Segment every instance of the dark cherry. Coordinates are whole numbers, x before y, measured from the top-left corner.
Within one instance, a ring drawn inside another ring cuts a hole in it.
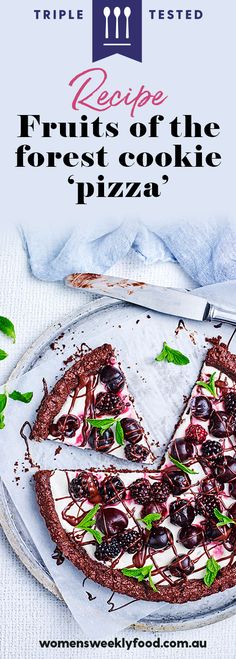
[[[201,544],[203,540],[203,531],[201,527],[200,526],[190,525],[191,526],[181,528],[181,529],[178,536],[179,541],[188,549],[191,549]]]
[[[79,428],[81,423],[79,418],[73,415],[62,415],[58,420],[56,424],[51,424],[49,430],[50,434],[54,437],[59,437],[63,435],[64,437],[71,438],[76,434],[76,432]]]
[[[103,383],[110,392],[115,393],[116,393],[122,389],[123,389],[125,383],[125,379],[123,374],[121,371],[114,367],[110,365],[105,365],[100,371],[100,378]]]
[[[126,441],[130,442],[132,444],[137,444],[142,438],[144,432],[143,429],[137,420],[129,418],[123,418],[121,421],[121,425],[124,433],[124,437]]]
[[[128,524],[128,518],[126,514],[122,511],[118,509],[109,507],[104,507],[99,510],[96,517],[96,524],[99,530],[107,536],[112,536],[118,534],[116,533],[121,533],[127,528]]]
[[[193,456],[194,454],[194,447],[192,443],[184,438],[178,438],[173,441],[170,447],[169,453],[174,459],[182,463],[188,462]]]
[[[172,540],[172,535],[170,531],[164,527],[160,526],[156,527],[153,527],[149,535],[147,543],[152,549],[166,549],[170,544]]]
[[[93,428],[90,434],[88,441],[89,445],[95,450],[102,453],[105,452],[109,451],[109,450],[113,445],[115,440],[114,439],[114,434],[111,428],[107,430],[101,435],[98,429],[94,428]]]
[[[236,482],[236,461],[233,457],[229,456],[225,456],[224,463],[219,465],[215,470],[217,480],[221,483]]]
[[[201,483],[201,491],[205,493],[212,492],[212,493],[217,491],[217,489],[216,484],[214,480],[210,478],[205,478]]]
[[[190,575],[193,571],[194,569],[194,565],[189,556],[187,555],[180,555],[173,560],[169,566],[169,570],[172,575],[178,577],[182,578],[181,577]]]
[[[170,518],[171,523],[182,527],[189,524],[191,525],[195,516],[194,508],[189,501],[182,499],[178,499],[171,502],[169,510]]]
[[[220,438],[224,438],[233,430],[231,429],[230,431],[229,417],[227,413],[223,411],[213,411],[210,417],[209,428],[209,433],[215,437]]]
[[[193,397],[190,403],[191,412],[195,418],[205,421],[205,420],[209,419],[212,410],[212,406],[211,401],[207,397],[200,395],[199,396]]]
[[[182,472],[179,470],[167,470],[164,474],[164,478],[168,483],[173,494],[173,495],[177,496],[186,491],[190,486],[191,482],[189,477],[186,473]]]
[[[120,477],[115,474],[110,476],[105,477],[100,486],[100,494],[104,503],[108,503],[113,504],[117,503],[125,498],[126,494],[126,489],[124,484]]]
[[[230,517],[232,517],[236,522],[236,503],[235,503],[233,504],[232,504],[228,510],[228,513],[227,511],[224,513]]]
[[[151,502],[144,505],[141,512],[141,518],[143,518],[150,514],[158,513],[161,514],[162,517],[166,516],[167,512],[167,511],[166,507],[162,504],[154,502]]]
[[[217,525],[212,522],[207,522],[205,526],[204,527],[204,537],[206,542],[212,542],[220,538],[222,538],[222,532],[223,534],[222,528],[218,528]]]
[[[229,483],[229,494],[231,497],[236,499],[236,480]]]

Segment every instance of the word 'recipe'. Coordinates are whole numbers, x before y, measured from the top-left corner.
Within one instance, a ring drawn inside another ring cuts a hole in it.
[[[130,116],[134,118],[136,110],[147,105],[158,106],[162,104],[168,97],[164,95],[164,91],[160,90],[153,93],[141,85],[136,93],[129,87],[125,93],[118,89],[109,92],[105,87],[108,77],[106,70],[98,67],[85,70],[76,75],[68,84],[72,87],[79,85],[72,102],[72,106],[73,110],[80,110],[82,106],[95,111],[103,112],[115,107],[123,105],[130,109]]]

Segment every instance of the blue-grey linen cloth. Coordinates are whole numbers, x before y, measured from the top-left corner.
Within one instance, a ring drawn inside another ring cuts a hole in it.
[[[21,228],[22,233],[32,272],[37,278],[47,281],[60,281],[67,275],[74,272],[88,272],[103,273],[120,260],[132,249],[136,252],[138,256],[148,264],[152,264],[159,261],[174,261],[180,264],[186,273],[198,284],[202,286],[223,281],[236,279],[236,223],[221,220],[217,222],[209,222],[200,225],[196,223],[184,222],[161,226],[151,229],[139,222],[130,224],[123,222],[116,228],[99,234],[99,229],[84,229],[81,225],[70,229],[61,229],[57,232],[47,229]]]

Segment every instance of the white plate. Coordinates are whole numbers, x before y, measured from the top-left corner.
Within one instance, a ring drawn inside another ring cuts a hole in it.
[[[187,396],[194,381],[193,371],[197,375],[205,350],[204,332],[211,336],[219,334],[219,329],[205,324],[187,322],[188,330],[180,330],[178,337],[178,346],[186,353],[191,355],[192,370],[172,367],[164,365],[156,365],[153,358],[160,349],[162,340],[168,339],[173,342],[178,319],[165,316],[128,304],[102,298],[80,309],[77,314],[70,315],[44,332],[19,361],[11,377],[18,377],[49,356],[55,358],[55,372],[59,372],[63,360],[73,352],[75,346],[85,341],[94,347],[104,341],[111,341],[118,351],[127,370],[127,354],[133,366],[128,373],[129,382],[135,394],[152,434],[157,433],[160,443],[157,455],[161,456],[183,405],[179,390]],[[170,631],[180,629],[198,627],[218,621],[236,613],[236,587],[198,601],[180,605],[167,605],[161,615],[150,616],[136,624],[135,628],[150,631]],[[0,521],[8,539],[19,558],[41,584],[59,598],[60,595],[33,543],[4,486],[0,486]],[[157,415],[156,406],[150,411],[150,381],[156,401],[159,395],[161,404]],[[225,326],[220,330],[226,342],[232,333],[232,328]],[[162,400],[168,398],[168,416],[164,411]],[[110,456],[102,456],[103,462],[110,463]],[[52,343],[57,343],[57,349],[52,351],[51,347]],[[145,370],[148,368],[149,378],[147,383]],[[78,467],[80,462],[81,451],[78,450]],[[176,379],[181,377],[181,383],[176,384]],[[99,340],[95,341],[98,334]]]

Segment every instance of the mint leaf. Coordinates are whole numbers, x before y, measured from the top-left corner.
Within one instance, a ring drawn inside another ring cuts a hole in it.
[[[33,392],[30,392],[22,393],[18,391],[14,390],[10,395],[9,393],[9,398],[10,398],[14,400],[19,401],[24,403],[28,403],[32,400],[33,396]]]
[[[92,529],[87,529],[86,528],[87,532],[91,533],[93,537],[94,537],[98,544],[101,544],[103,539],[103,537],[101,533],[98,530],[94,529],[90,528]]]
[[[169,454],[168,455],[168,456],[171,462],[180,469],[184,472],[189,474],[196,475],[199,473],[189,468],[182,463],[176,460]]]
[[[0,361],[5,360],[3,359],[7,358],[8,355],[4,350],[0,349]]]
[[[150,571],[148,579],[149,580],[149,584],[153,591],[156,592],[157,592],[157,589],[151,575],[151,571]]]
[[[78,524],[76,527],[89,533],[91,533],[98,543],[99,544],[103,543],[102,542],[102,534],[98,531],[96,529],[92,528],[96,523],[96,521],[95,516],[98,511],[100,507],[100,504],[96,504],[83,518]]]
[[[146,515],[143,519],[142,517],[139,521],[143,522],[146,526],[147,530],[151,530],[152,529],[152,525],[154,521],[159,521],[161,518],[161,514],[159,513],[153,513]]]
[[[12,341],[15,342],[16,336],[15,329],[13,324],[8,318],[1,316],[0,317],[0,331],[14,340]]]
[[[4,392],[4,394],[0,394],[0,416],[1,414],[5,408],[7,404],[7,396]]]
[[[189,364],[190,360],[184,354],[179,351],[168,346],[166,342],[163,343],[163,348],[160,354],[156,356],[155,361],[167,361],[168,363],[172,363],[178,365],[185,365]]]
[[[219,521],[219,522],[216,527],[220,527],[226,524],[236,524],[236,522],[234,519],[227,516],[223,514],[216,508],[214,508],[214,512],[215,516]]]
[[[141,582],[148,578],[151,587],[156,593],[157,589],[155,585],[151,576],[152,568],[153,570],[153,565],[149,565],[141,568],[123,568],[121,571],[123,575],[134,578],[138,580],[138,582]]]
[[[124,444],[124,433],[120,420],[117,420],[116,425],[116,430],[115,435],[116,441],[119,446],[123,446]]]
[[[77,528],[80,528],[82,524],[86,526],[92,521],[92,522],[94,525],[96,521],[94,518],[100,507],[100,504],[96,504],[90,511],[88,511],[81,521],[77,526]]]
[[[155,357],[155,361],[163,361],[167,359],[168,350],[167,352],[166,347],[167,344],[164,342],[162,351]]]
[[[6,407],[7,403],[7,398],[8,400],[7,394],[3,393],[5,394],[0,394],[0,430],[4,429],[5,427],[5,417],[3,413],[3,412]]]
[[[87,422],[93,427],[100,429],[100,433],[101,435],[113,425],[116,423],[116,419],[114,418],[107,418],[105,419],[86,419]]]
[[[221,568],[218,562],[212,557],[213,558],[208,559],[206,565],[206,573],[204,577],[204,581],[205,585],[209,587],[213,584],[218,573]]]
[[[217,398],[217,394],[216,390],[215,381],[216,372],[214,372],[210,377],[209,381],[208,382],[202,381],[197,381],[197,385],[202,387],[209,391],[212,395],[213,397]]]

